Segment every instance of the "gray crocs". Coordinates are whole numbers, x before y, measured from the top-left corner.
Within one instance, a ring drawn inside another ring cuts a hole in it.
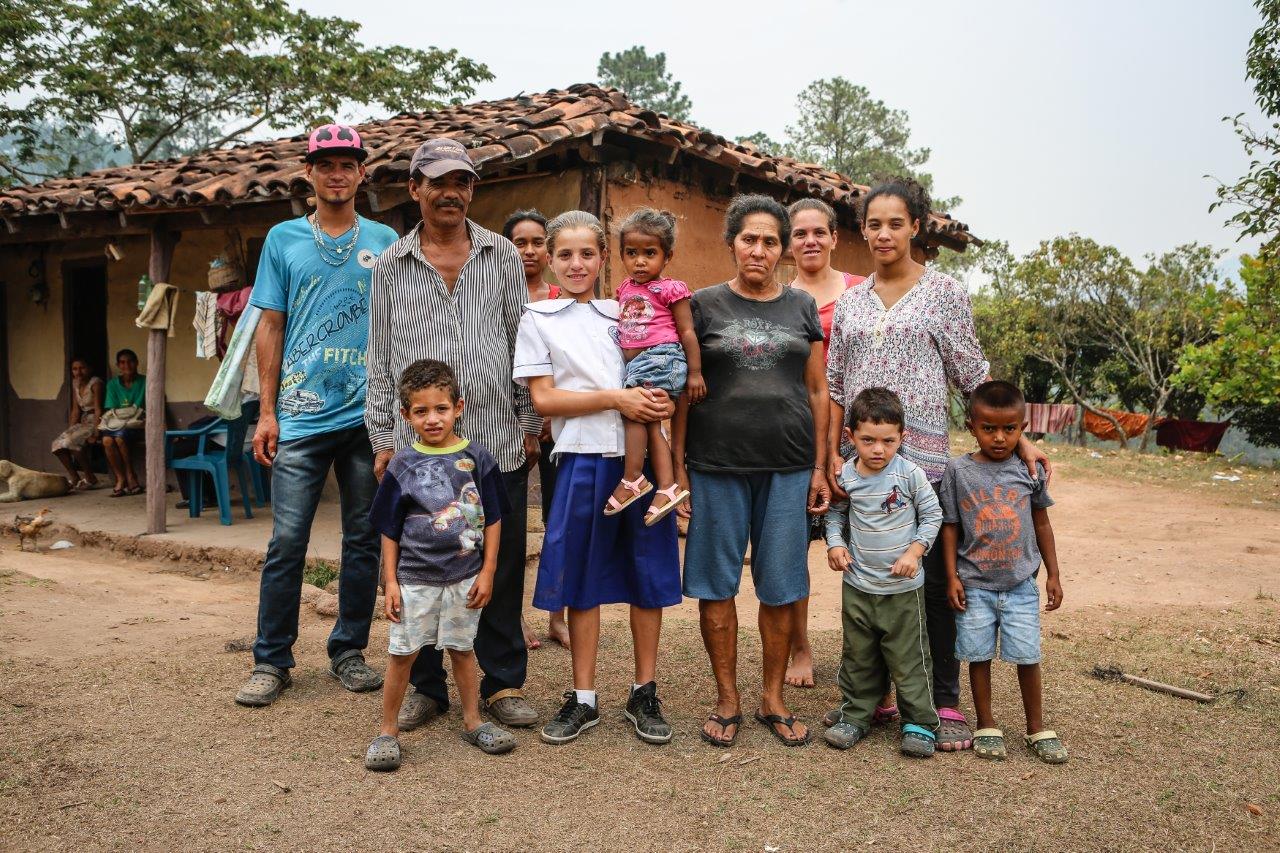
[[[404,700],[397,719],[398,726],[402,732],[415,729],[442,713],[439,704],[433,699],[415,691],[407,696]]]
[[[389,735],[380,735],[371,742],[366,754],[365,765],[368,770],[377,771],[393,771],[399,769],[401,762],[401,755],[400,746],[397,738]]]
[[[340,681],[344,688],[352,692],[368,692],[376,690],[382,686],[383,678],[368,666],[361,651],[357,649],[350,649],[333,658],[328,671],[330,676]]]
[[[486,753],[493,755],[501,754],[512,751],[517,745],[517,739],[510,733],[490,722],[485,722],[474,730],[462,732],[462,738],[469,743],[476,746]]]
[[[862,740],[865,734],[859,727],[850,723],[838,722],[826,730],[823,736],[828,745],[838,749],[845,750],[850,748]]]
[[[279,696],[281,691],[291,686],[292,681],[289,671],[267,664],[257,664],[252,669],[250,679],[240,688],[235,697],[235,703],[250,707],[263,707],[271,705]]]

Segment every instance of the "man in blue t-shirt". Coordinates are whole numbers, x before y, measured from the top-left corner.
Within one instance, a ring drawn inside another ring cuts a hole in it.
[[[328,471],[332,468],[338,484],[343,532],[338,619],[328,639],[329,671],[348,690],[359,692],[379,689],[383,679],[363,661],[376,595],[380,552],[378,535],[368,520],[376,485],[371,444],[364,422],[369,291],[374,260],[398,238],[393,229],[355,214],[355,197],[364,178],[366,152],[355,129],[333,124],[319,127],[309,136],[306,173],[316,195],[316,213],[276,225],[266,237],[250,303],[263,310],[255,340],[261,391],[261,414],[253,441],[255,459],[272,468],[273,534],[263,566],[253,672],[235,698],[240,705],[269,706],[291,682],[292,646],[298,634],[299,599],[311,525]]]

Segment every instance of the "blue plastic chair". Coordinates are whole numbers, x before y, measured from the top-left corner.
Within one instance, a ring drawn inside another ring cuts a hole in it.
[[[249,459],[244,455],[243,447],[249,419],[244,414],[240,418],[230,421],[221,418],[196,429],[166,431],[166,461],[168,466],[189,476],[189,516],[199,518],[204,506],[203,474],[208,474],[212,479],[222,525],[232,525],[229,474],[231,468],[236,471],[246,517],[252,519]],[[171,439],[194,437],[198,440],[196,453],[190,456],[174,459],[172,455],[173,444]],[[210,442],[209,437],[215,434],[225,434],[225,447],[220,448]]]
[[[271,500],[270,493],[270,469],[257,462],[250,449],[246,447],[245,451],[248,455],[248,463],[255,496],[254,502],[255,506],[262,507]],[[257,423],[260,412],[260,401],[254,400],[242,403],[242,415],[250,426]]]

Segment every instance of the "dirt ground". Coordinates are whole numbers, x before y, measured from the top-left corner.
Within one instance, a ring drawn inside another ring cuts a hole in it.
[[[1011,737],[1009,761],[987,764],[966,753],[913,762],[898,756],[893,732],[881,731],[846,754],[816,744],[788,751],[759,726],[747,725],[731,752],[712,750],[696,737],[713,688],[690,602],[671,610],[665,625],[660,689],[677,737],[663,748],[637,742],[619,712],[630,680],[630,650],[622,608],[612,608],[602,641],[599,685],[604,721],[577,743],[553,749],[526,731],[512,755],[491,759],[460,741],[458,712],[404,737],[405,767],[395,775],[373,775],[362,769],[363,752],[380,718],[380,695],[345,694],[325,673],[324,641],[331,622],[304,609],[294,687],[271,709],[245,710],[230,700],[251,664],[250,654],[225,647],[252,634],[258,589],[248,571],[216,573],[94,549],[22,554],[9,538],[0,553],[0,849],[602,849],[757,850],[1053,849],[1252,850],[1280,848],[1280,756],[1274,734],[1280,721],[1280,513],[1179,484],[1112,479],[1062,465],[1053,487],[1066,604],[1044,620],[1047,717],[1073,751],[1069,765],[1041,766]],[[812,630],[818,662],[818,688],[789,692],[794,711],[812,724],[836,698],[839,580],[814,548]],[[1202,705],[1091,678],[1098,663],[1209,693],[1243,688],[1244,700]],[[552,714],[568,681],[569,654],[551,645],[531,653],[528,692],[544,715]],[[747,712],[758,689],[759,654],[750,595],[743,594],[741,680]],[[1010,736],[1019,730],[1020,712],[1012,671],[997,669],[997,709]],[[385,662],[386,622],[375,622],[369,657],[375,667]]]

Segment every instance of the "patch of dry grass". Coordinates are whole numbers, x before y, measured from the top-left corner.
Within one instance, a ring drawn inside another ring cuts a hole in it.
[[[845,754],[819,744],[788,750],[750,721],[730,752],[705,747],[696,736],[713,686],[695,623],[671,620],[664,632],[661,692],[677,738],[664,748],[637,742],[619,712],[631,674],[626,626],[607,621],[602,639],[599,684],[604,721],[575,744],[550,748],[525,731],[514,754],[492,759],[461,742],[457,712],[405,737],[405,768],[393,775],[364,772],[363,750],[376,730],[381,695],[347,695],[321,671],[327,623],[310,617],[304,624],[295,687],[272,709],[252,710],[232,705],[231,696],[249,668],[248,655],[222,653],[223,637],[205,637],[125,658],[106,655],[38,664],[0,660],[0,847],[11,849],[97,848],[266,849],[320,848],[749,850],[932,849],[1258,850],[1280,845],[1280,753],[1273,747],[1280,716],[1280,607],[1263,600],[1211,614],[1180,609],[1063,613],[1046,636],[1046,715],[1073,752],[1070,764],[1055,768],[1037,763],[1016,740],[1021,718],[1012,668],[997,667],[998,714],[1011,738],[1009,761],[987,764],[966,753],[913,762],[896,754],[896,733],[884,729]],[[1098,662],[1202,691],[1245,687],[1245,702],[1201,705],[1091,678],[1088,673]],[[814,634],[821,687],[789,694],[799,715],[815,722],[832,701],[840,635],[831,631]],[[568,682],[568,653],[550,646],[532,654],[528,690],[546,719]],[[758,689],[758,643],[752,630],[742,631],[744,712]],[[385,649],[385,623],[375,623],[371,649]]]

